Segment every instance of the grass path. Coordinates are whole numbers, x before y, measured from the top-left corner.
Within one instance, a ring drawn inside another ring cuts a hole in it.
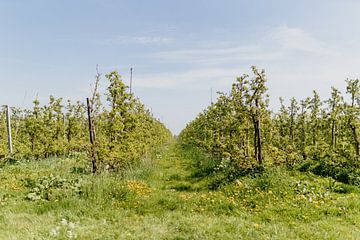
[[[210,191],[207,187],[214,178],[200,178],[194,165],[196,159],[204,157],[191,150],[182,148],[175,141],[166,146],[153,157],[144,161],[141,167],[128,170],[123,174],[108,173],[94,177],[84,171],[85,159],[81,156],[68,159],[54,159],[8,165],[0,167],[0,239],[360,239],[360,194],[357,188],[332,182],[332,180],[283,169],[274,169],[257,178],[247,177],[214,191]],[[340,187],[347,189],[347,193],[339,194],[335,190]],[[29,194],[33,201],[26,199]],[[38,192],[37,188],[44,188]]]

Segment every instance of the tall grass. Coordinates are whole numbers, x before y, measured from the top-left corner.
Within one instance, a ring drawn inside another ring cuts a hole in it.
[[[138,165],[120,172],[107,172],[94,176],[90,172],[86,159],[81,156],[74,158],[57,158],[32,162],[7,163],[0,168],[0,239],[355,239],[360,238],[360,195],[357,187],[335,181],[331,178],[320,177],[311,173],[294,171],[283,168],[275,168],[267,169],[260,174],[241,176],[220,186],[215,190],[208,189],[215,180],[216,173],[200,174],[197,169],[206,169],[213,161],[190,148],[182,148],[176,142],[172,142]],[[29,199],[28,194],[34,192],[34,188],[41,188],[43,184],[40,198]],[[208,161],[208,165],[198,166],[204,160]]]

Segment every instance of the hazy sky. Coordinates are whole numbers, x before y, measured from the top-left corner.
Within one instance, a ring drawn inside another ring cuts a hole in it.
[[[343,90],[346,77],[359,77],[360,65],[360,1],[356,0],[172,0],[30,0],[0,0],[0,104],[29,107],[37,94],[44,104],[50,94],[76,100],[83,99],[88,95],[97,63],[104,74],[116,68],[128,83],[130,66],[134,68],[134,92],[175,134],[210,103],[210,87],[217,91],[228,91],[236,76],[249,72],[251,64],[267,70],[272,106],[276,106],[280,96],[287,98],[294,96],[300,98],[310,95],[313,89],[317,89],[323,97],[327,97],[330,88],[333,84]],[[107,84],[103,78],[102,87]]]

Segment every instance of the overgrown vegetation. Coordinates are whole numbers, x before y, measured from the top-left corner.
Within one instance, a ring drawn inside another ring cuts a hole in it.
[[[153,117],[151,113],[145,109],[144,105],[130,93],[117,72],[111,72],[105,76],[109,83],[106,96],[108,106],[102,104],[100,95],[97,90],[100,78],[98,73],[91,101],[91,115],[97,140],[94,144],[96,153],[95,157],[99,164],[100,169],[106,168],[122,168],[127,165],[138,162],[144,155],[149,154],[155,148],[163,144],[171,138],[171,134],[161,122]],[[38,159],[59,156],[69,156],[77,153],[92,152],[90,145],[86,104],[79,102],[73,103],[69,101],[64,103],[62,98],[57,98],[50,96],[49,104],[41,106],[39,100],[35,99],[33,109],[24,109],[12,108],[12,129],[14,153],[11,157],[17,159]],[[5,110],[0,115],[0,156],[7,157],[6,127]]]
[[[269,97],[266,93],[266,76],[264,70],[260,71],[252,66],[253,78],[246,74],[236,79],[229,94],[221,93],[216,103],[212,104],[185,128],[179,136],[183,144],[195,146],[202,150],[217,161],[213,168],[214,171],[225,172],[230,181],[247,172],[257,172],[265,167],[282,165],[307,169],[322,176],[330,176],[337,180],[358,185],[360,160],[359,150],[360,106],[360,81],[356,79],[346,79],[346,97],[343,96],[339,90],[333,87],[331,91],[331,97],[322,102],[316,90],[312,96],[301,101],[291,98],[289,106],[285,106],[284,100],[280,98],[281,108],[276,114],[268,109]]]
[[[12,124],[15,151],[13,155],[6,155],[6,141],[0,141],[0,154],[2,158],[0,165],[0,239],[280,239],[360,239],[360,202],[359,129],[360,85],[359,80],[347,80],[348,101],[333,87],[330,100],[322,101],[317,93],[299,103],[293,98],[287,107],[282,99],[279,113],[269,111],[265,72],[253,67],[253,79],[246,74],[237,79],[230,94],[220,94],[219,99],[187,126],[179,136],[179,141],[172,138],[170,132],[130,93],[117,72],[106,74],[109,84],[105,95],[108,105],[103,106],[97,89],[101,76],[97,74],[93,92],[88,102],[88,109],[80,102],[74,104],[69,101],[64,107],[61,99],[50,97],[50,103],[42,107],[36,99],[32,110],[13,109]],[[0,117],[0,138],[6,139],[5,117],[3,113]],[[89,132],[93,143],[89,143]],[[90,119],[86,116],[87,109]]]
[[[0,168],[0,239],[240,239],[357,239],[360,235],[360,193],[357,187],[337,182],[330,178],[319,177],[311,173],[302,173],[298,171],[290,171],[283,167],[274,167],[261,174],[256,174],[238,178],[231,183],[218,187],[216,191],[209,190],[208,186],[215,180],[214,176],[202,176],[198,174],[198,163],[203,162],[206,156],[192,148],[184,148],[175,141],[156,152],[153,156],[143,160],[141,166],[128,168],[120,172],[103,173],[93,176],[85,154],[70,158],[52,158],[36,161],[9,163]]]

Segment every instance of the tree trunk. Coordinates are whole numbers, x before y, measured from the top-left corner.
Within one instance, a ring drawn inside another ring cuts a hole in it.
[[[246,141],[245,145],[246,143],[245,149],[245,153],[246,157],[249,157],[249,123],[250,122],[246,121],[246,140],[244,141]]]
[[[254,155],[257,161],[258,161],[258,151],[257,136],[257,129],[256,118],[253,114],[252,118],[254,129],[254,136],[253,134],[254,140],[253,138],[254,142]]]
[[[88,116],[89,130],[89,134],[91,146],[92,165],[92,171],[94,175],[97,171],[97,158],[95,142],[94,135],[94,130],[92,118],[92,114],[91,116],[92,111],[89,98],[87,98],[87,104]]]
[[[307,159],[306,148],[306,141],[307,137],[306,133],[305,124],[303,121],[302,126],[302,152],[303,160],[306,160]]]
[[[261,132],[261,124],[260,119],[257,119],[256,125],[257,124],[256,132],[258,148],[258,154],[257,159],[260,165],[261,165],[263,161],[262,156],[262,149]]]
[[[294,126],[294,121],[292,117],[290,124],[290,140],[292,145],[294,142],[294,129],[293,124]]]
[[[334,119],[332,122],[332,149],[335,150],[336,148],[336,122]]]
[[[359,144],[360,145],[358,137],[357,132],[356,126],[354,124],[350,123],[350,127],[352,131],[354,141],[354,145],[356,154],[356,156],[360,156],[360,148]]]
[[[261,166],[262,163],[262,148],[261,137],[260,120],[256,117],[258,116],[253,115],[252,117],[254,128],[254,151],[255,157],[257,161]]]

